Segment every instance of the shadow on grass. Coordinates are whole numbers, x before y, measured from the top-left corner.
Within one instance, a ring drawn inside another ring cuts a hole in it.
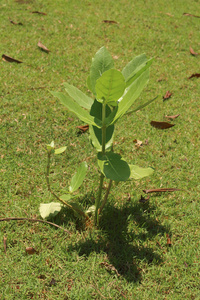
[[[152,217],[152,212],[156,209],[148,204],[142,205],[137,203],[135,204],[128,204],[120,209],[108,204],[104,211],[100,223],[100,229],[96,233],[81,241],[77,242],[77,244],[69,247],[67,251],[77,251],[80,256],[88,256],[93,252],[99,253],[105,252],[110,265],[114,267],[115,271],[122,276],[129,282],[134,282],[141,281],[141,270],[137,265],[142,261],[148,264],[158,264],[162,262],[162,257],[154,251],[151,247],[147,246],[149,240],[153,240],[156,235],[159,234],[163,235],[165,233],[170,231],[165,227],[159,224],[156,219]],[[113,270],[111,267],[110,270],[113,274]]]

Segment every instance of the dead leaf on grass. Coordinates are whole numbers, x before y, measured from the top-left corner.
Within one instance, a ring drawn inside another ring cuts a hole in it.
[[[148,202],[148,201],[150,197],[149,196],[146,198],[141,195],[141,197],[139,201],[140,203],[144,203]]]
[[[36,249],[32,247],[26,247],[26,253],[30,255],[37,253],[38,253]]]
[[[84,133],[89,129],[89,125],[87,124],[88,125],[77,126],[78,129],[80,129],[80,131]]]
[[[142,148],[143,142],[142,141],[135,139],[133,141],[135,144],[135,146],[138,150],[141,146]]]
[[[200,16],[195,15],[188,13],[183,13],[184,16],[188,16],[193,17],[200,18]]]
[[[19,23],[12,21],[14,20],[9,19],[10,23],[12,23],[14,25],[24,25],[20,22],[17,22]]]
[[[42,50],[48,53],[51,51],[39,41],[38,43],[38,47]]]
[[[152,121],[150,122],[151,126],[155,127],[154,128],[160,129],[164,130],[162,129],[167,129],[172,127],[176,125],[175,124],[171,124],[167,122],[160,122],[156,121]]]
[[[119,272],[117,270],[112,264],[108,264],[107,262],[103,262],[101,263],[100,264],[100,265],[105,267],[106,269],[110,271],[114,271],[117,275],[118,276],[120,276]]]
[[[200,77],[200,73],[195,73],[191,75],[188,79],[190,79],[194,77],[199,78]]]
[[[3,53],[2,58],[3,60],[7,62],[12,62],[10,63],[14,62],[18,63],[22,63],[24,62],[15,59],[11,57],[4,54]]]
[[[6,253],[7,248],[7,244],[6,241],[7,243],[7,239],[4,235],[3,239],[4,249],[5,255]]]
[[[192,49],[194,48],[190,47],[190,51],[191,55],[196,56],[200,54],[198,53],[197,53]]]
[[[165,115],[165,118],[173,120],[180,116],[180,114],[176,114],[178,115],[173,115],[169,116]]]
[[[111,24],[117,24],[119,23],[113,20],[104,20],[101,22]]]
[[[171,239],[168,234],[166,234],[167,238],[167,246],[169,247],[173,246],[172,245]]]
[[[177,191],[181,191],[181,189],[173,188],[159,188],[157,189],[144,189],[143,192],[147,194],[149,193],[158,192],[170,192]]]
[[[172,96],[172,93],[169,91],[167,91],[165,95],[163,97],[163,101],[167,100],[168,99]]]
[[[33,11],[30,13],[35,14],[47,15],[48,14],[43,12],[37,11]]]

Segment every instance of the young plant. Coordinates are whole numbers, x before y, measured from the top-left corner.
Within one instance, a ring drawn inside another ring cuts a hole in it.
[[[95,55],[92,61],[90,72],[87,82],[88,87],[94,95],[94,99],[89,97],[81,91],[72,85],[64,83],[66,93],[56,92],[51,92],[55,97],[59,98],[62,103],[82,121],[89,124],[90,139],[97,152],[97,159],[100,172],[100,178],[98,194],[95,201],[95,213],[94,218],[97,225],[99,224],[99,216],[105,206],[110,190],[113,181],[125,181],[131,178],[136,179],[140,179],[153,173],[153,168],[142,168],[138,166],[129,164],[121,155],[114,152],[113,147],[113,143],[115,124],[121,117],[127,113],[133,113],[151,103],[154,99],[139,105],[131,111],[128,111],[139,96],[149,79],[149,68],[152,63],[152,59],[147,59],[145,54],[136,57],[127,64],[121,72],[115,69],[112,57],[106,48],[102,47]],[[102,193],[103,183],[105,178],[110,180],[107,190],[102,200]]]

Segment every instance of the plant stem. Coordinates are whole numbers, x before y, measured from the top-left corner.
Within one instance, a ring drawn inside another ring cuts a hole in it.
[[[46,172],[46,179],[48,191],[59,201],[65,205],[73,210],[75,210],[78,214],[82,216],[86,219],[88,220],[89,218],[84,212],[78,209],[73,207],[69,204],[63,200],[58,197],[52,190],[50,186],[49,176],[50,170],[50,163],[51,155],[51,151],[48,151],[47,169]]]
[[[96,198],[95,205],[96,209],[95,210],[95,222],[97,225],[98,227],[99,223],[99,216],[98,211],[101,198],[103,183],[104,176],[101,172],[100,179],[99,190],[97,200]]]
[[[107,201],[108,196],[112,185],[112,180],[110,180],[109,183],[105,196],[101,206],[98,210],[98,215],[101,213]]]

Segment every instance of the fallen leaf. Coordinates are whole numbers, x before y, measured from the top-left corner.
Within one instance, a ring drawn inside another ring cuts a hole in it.
[[[170,192],[177,191],[181,191],[181,189],[173,188],[160,188],[158,189],[147,189],[145,190],[144,188],[143,192],[147,194],[149,193],[158,192]]]
[[[108,264],[107,262],[103,262],[99,264],[102,266],[105,266],[106,269],[110,271],[114,271],[117,275],[118,276],[120,276],[119,272],[117,270],[112,264]]]
[[[46,13],[38,11],[34,11],[30,13],[38,14],[47,15]]]
[[[89,129],[89,125],[87,124],[88,125],[77,126],[77,128],[81,130],[83,133],[87,131]]]
[[[6,242],[7,240],[7,239],[4,235],[3,239],[4,249],[5,254],[6,254],[7,246]]]
[[[105,23],[114,24],[118,24],[116,21],[112,20],[104,20],[101,22]]]
[[[26,247],[26,253],[30,255],[37,253],[37,250],[35,248],[31,247]]]
[[[18,63],[22,63],[24,62],[15,59],[11,57],[4,54],[3,53],[2,58],[3,60],[8,62],[12,62],[10,63],[14,62]]]
[[[167,91],[165,95],[164,94],[163,99],[164,101],[168,99],[172,96],[172,93],[169,91]]]
[[[17,22],[19,23],[12,21],[14,20],[9,19],[10,23],[14,24],[15,25],[24,25],[20,22]]]
[[[165,14],[171,17],[175,16],[169,13],[167,13]]]
[[[49,286],[53,286],[54,285],[55,286],[56,284],[56,280],[53,278],[52,278],[49,284]]]
[[[194,56],[196,56],[200,54],[198,53],[197,53],[193,50],[194,49],[190,47],[190,53]]]
[[[143,142],[142,141],[135,139],[133,141],[135,144],[135,146],[138,150],[141,146],[142,148]]]
[[[51,51],[39,41],[38,43],[38,47],[42,49],[44,51],[48,53]]]
[[[188,79],[192,79],[191,78],[195,77],[199,78],[200,77],[200,73],[194,73],[196,74],[192,74]]]
[[[195,15],[188,13],[183,13],[184,16],[189,16],[193,17],[200,18],[200,16]]]
[[[171,247],[172,245],[171,239],[168,234],[166,234],[167,238],[167,246]]]
[[[156,121],[152,121],[150,122],[151,126],[152,126],[158,129],[167,129],[172,127],[176,125],[172,124],[171,124],[167,122],[160,122]]]
[[[167,116],[166,114],[165,118],[170,119],[172,120],[177,118],[177,116],[178,118],[180,114],[176,114],[178,115]]]
[[[144,203],[148,202],[148,201],[150,197],[149,196],[146,198],[141,195],[141,197],[139,201],[140,203]]]

